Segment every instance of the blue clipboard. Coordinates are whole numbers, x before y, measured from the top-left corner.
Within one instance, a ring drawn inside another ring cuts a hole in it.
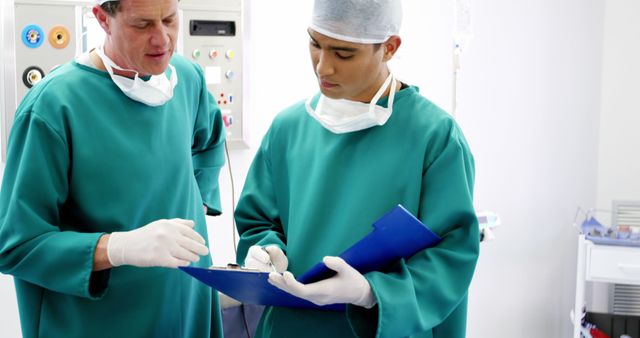
[[[286,307],[301,308],[316,308],[337,311],[344,311],[344,304],[335,304],[324,306],[318,306],[308,301],[287,293],[272,285],[268,281],[269,272],[263,272],[234,268],[216,268],[180,267],[183,270],[200,281],[221,292],[245,304],[253,304]]]
[[[422,250],[435,245],[442,239],[399,204],[373,224],[373,231],[343,252],[340,257],[357,270],[363,274],[373,271],[383,271],[390,265],[402,258],[407,259]],[[235,269],[215,268],[181,267],[180,269],[213,288],[245,304],[252,304],[301,308],[322,309],[337,311],[344,311],[346,304],[335,304],[320,306],[282,291],[268,282],[268,272],[263,272]],[[335,272],[327,268],[321,261],[296,279],[301,282],[307,284],[331,277]]]

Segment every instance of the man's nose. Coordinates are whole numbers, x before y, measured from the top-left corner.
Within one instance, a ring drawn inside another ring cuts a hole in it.
[[[170,38],[169,31],[163,24],[156,24],[151,32],[151,36],[150,41],[153,46],[162,47],[166,46],[170,42]]]
[[[320,77],[331,75],[335,72],[331,58],[328,54],[331,52],[319,51],[317,58],[316,70],[316,74]]]

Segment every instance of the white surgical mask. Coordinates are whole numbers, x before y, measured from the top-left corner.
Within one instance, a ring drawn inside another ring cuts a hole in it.
[[[397,83],[393,75],[390,74],[380,88],[370,103],[365,103],[343,99],[332,99],[321,94],[315,109],[311,108],[311,103],[312,97],[306,101],[306,111],[327,129],[334,133],[338,134],[352,132],[361,130],[376,126],[384,125],[392,114],[392,109]],[[387,108],[377,105],[378,100],[391,84],[391,88]]]
[[[178,76],[174,66],[168,64],[171,71],[170,80],[165,74],[155,75],[151,76],[148,81],[144,81],[139,77],[139,73],[133,70],[124,69],[118,66],[104,53],[103,46],[96,48],[97,54],[102,60],[106,69],[112,80],[121,90],[125,95],[134,100],[153,107],[161,106],[172,98],[174,88],[178,82]],[[136,73],[133,79],[127,77],[114,74],[113,69]]]

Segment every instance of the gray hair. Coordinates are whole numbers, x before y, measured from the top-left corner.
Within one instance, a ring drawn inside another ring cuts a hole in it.
[[[118,0],[110,0],[112,1],[107,1],[102,4],[101,7],[109,16],[115,16],[118,11],[119,11],[120,7],[120,1]],[[178,0],[179,3],[180,0]]]
[[[107,1],[102,4],[101,7],[108,15],[113,17],[119,11],[120,7],[120,1]]]

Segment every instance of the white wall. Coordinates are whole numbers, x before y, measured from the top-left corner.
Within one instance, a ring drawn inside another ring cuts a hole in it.
[[[600,136],[598,168],[597,201],[597,208],[611,210],[613,200],[640,200],[640,159],[637,155],[640,144],[640,139],[637,135],[640,128],[640,103],[637,99],[640,92],[640,46],[637,42],[640,38],[640,2],[631,0],[606,1],[605,11],[603,67],[602,74],[602,100],[599,132]],[[589,309],[595,312],[607,312],[609,305],[608,291],[609,284],[592,283],[593,293],[588,301]],[[603,222],[610,224],[610,215],[602,212]]]
[[[640,2],[632,0],[622,0],[618,1],[606,1],[604,34],[605,38],[602,79],[603,86],[602,97],[602,112],[600,120],[600,138],[598,174],[598,207],[611,209],[611,201],[615,199],[640,200],[640,158],[638,154],[640,147],[640,103],[638,99],[640,92],[640,31]]]
[[[4,47],[5,45],[5,8],[7,5],[6,1],[0,4],[0,47],[3,51],[0,51],[0,81],[3,85],[0,89],[0,169],[0,179],[2,176],[2,172],[3,168],[2,164],[4,161],[4,141],[3,143],[4,135],[5,124],[4,120],[5,112],[4,114],[5,106],[5,90],[4,86],[5,76],[5,53],[7,53]]]
[[[568,313],[573,306],[577,235],[571,224],[577,206],[593,206],[596,200],[595,184],[597,161],[603,4],[603,0],[567,0],[509,1],[487,0],[473,3],[474,39],[468,53],[464,55],[460,87],[460,121],[472,147],[477,161],[476,205],[481,209],[492,209],[500,213],[504,226],[496,230],[497,241],[481,244],[481,254],[471,289],[468,322],[468,337],[570,337],[571,329]]]
[[[8,275],[0,274],[0,337],[7,338],[16,338],[21,336],[21,335],[15,290],[12,277]]]

